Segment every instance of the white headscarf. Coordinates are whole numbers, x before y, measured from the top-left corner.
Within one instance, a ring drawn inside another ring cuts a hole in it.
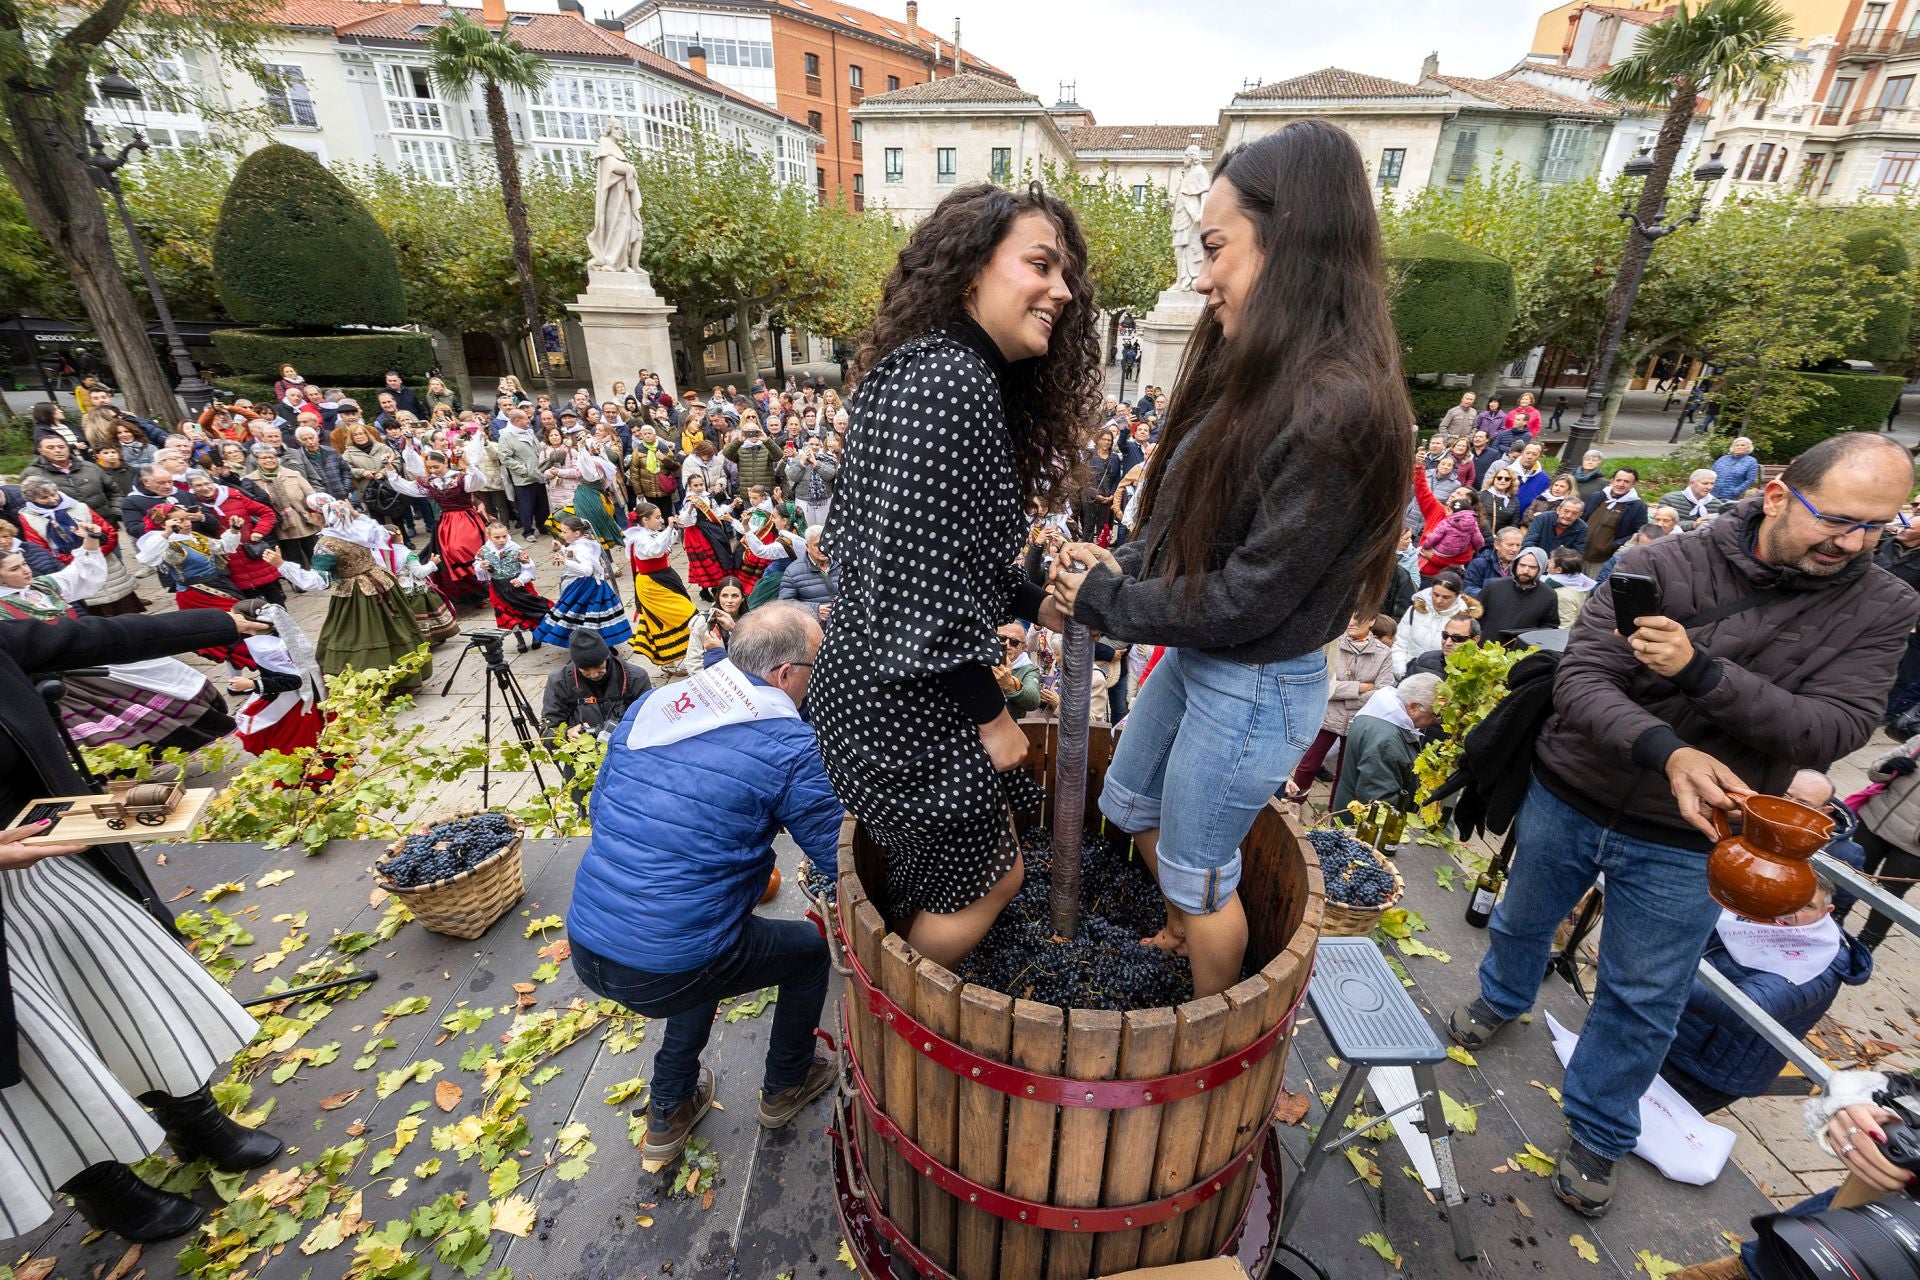
[[[275,634],[247,638],[246,647],[262,668],[281,674],[297,676],[301,681],[300,699],[304,707],[311,709],[324,687],[324,677],[311,642],[289,612],[281,606],[269,604],[260,610],[260,620],[273,627]]]

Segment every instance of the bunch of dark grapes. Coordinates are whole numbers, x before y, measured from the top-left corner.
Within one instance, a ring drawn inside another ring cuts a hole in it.
[[[802,884],[808,896],[821,898],[831,906],[837,901],[837,881],[815,865],[812,860],[802,855],[800,862]]]
[[[1386,904],[1395,891],[1392,874],[1368,848],[1346,833],[1330,829],[1314,829],[1306,833],[1318,855],[1327,899],[1355,908],[1373,908]]]
[[[959,966],[957,976],[1008,995],[1064,1007],[1120,1011],[1179,1004],[1193,997],[1189,961],[1142,944],[1141,939],[1157,933],[1165,924],[1165,904],[1143,861],[1127,858],[1105,837],[1089,832],[1082,843],[1082,913],[1077,937],[1069,941],[1053,932],[1050,908],[1051,832],[1035,827],[1022,838],[1026,869],[1022,888],[974,951]]]
[[[507,816],[496,813],[485,813],[436,825],[427,831],[406,837],[397,851],[378,863],[378,870],[400,888],[413,888],[451,879],[497,853],[510,842],[515,833]]]

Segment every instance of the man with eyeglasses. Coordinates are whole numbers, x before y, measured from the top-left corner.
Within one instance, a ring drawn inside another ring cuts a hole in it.
[[[1478,640],[1481,635],[1481,625],[1477,619],[1461,615],[1449,620],[1443,629],[1440,639],[1440,647],[1423,652],[1410,660],[1407,669],[1408,676],[1425,673],[1444,677],[1446,659],[1460,644]]]
[[[1449,1032],[1469,1049],[1485,1043],[1535,1002],[1556,925],[1604,871],[1607,921],[1602,937],[1598,988],[1562,1089],[1570,1133],[1552,1180],[1557,1197],[1587,1217],[1604,1214],[1614,1194],[1614,1163],[1634,1148],[1639,1134],[1638,1100],[1658,1071],[1685,1004],[1693,972],[1721,910],[1706,892],[1704,855],[1718,837],[1714,822],[1750,793],[1784,794],[1801,768],[1822,769],[1868,742],[1920,610],[1920,595],[1872,563],[1886,526],[1902,524],[1915,477],[1906,449],[1880,434],[1846,433],[1818,443],[1761,490],[1692,535],[1660,538],[1621,555],[1618,572],[1652,577],[1660,592],[1660,614],[1640,617],[1630,639],[1619,634],[1610,590],[1596,589],[1573,627],[1555,676],[1552,713],[1537,737],[1530,785],[1517,819],[1515,871],[1494,914],[1477,997],[1450,1015]]]

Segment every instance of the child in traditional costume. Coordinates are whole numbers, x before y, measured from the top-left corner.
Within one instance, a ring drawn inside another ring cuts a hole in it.
[[[271,751],[290,755],[316,747],[329,715],[320,708],[325,696],[324,677],[312,644],[284,607],[247,599],[236,610],[273,628],[268,634],[250,637],[245,642],[257,665],[256,671],[235,676],[229,683],[229,692],[248,696],[237,717],[238,738],[247,752],[259,757]],[[316,789],[333,778],[332,762],[315,759],[309,765],[300,785]]]
[[[387,565],[390,540],[378,521],[338,499],[327,510],[327,525],[316,548],[313,567],[329,579],[330,605],[315,652],[325,674],[388,668],[427,642],[393,571]],[[415,688],[430,675],[431,663],[398,688]]]
[[[527,634],[537,628],[553,606],[553,602],[540,595],[534,588],[536,573],[534,566],[517,542],[513,541],[507,525],[496,520],[487,526],[487,539],[474,563],[475,574],[488,583],[497,627],[512,632],[519,652],[528,651]]]
[[[684,584],[668,560],[677,526],[669,524],[659,507],[647,501],[638,501],[633,512],[633,524],[624,535],[635,580],[635,651],[654,665],[673,673],[683,670],[688,647],[689,624],[695,611]]]
[[[559,523],[557,535],[562,545],[556,549],[555,557],[563,566],[562,588],[554,604],[536,628],[533,637],[541,643],[568,650],[573,630],[583,626],[598,631],[610,649],[629,641],[633,633],[618,595],[608,581],[605,553],[585,520],[577,516],[566,516]]]
[[[681,511],[676,520],[682,528],[690,579],[704,600],[711,601],[713,588],[738,572],[739,560],[732,531],[726,521],[733,511],[731,501],[714,502],[707,491],[704,477],[697,472],[691,472],[684,477],[684,495]]]

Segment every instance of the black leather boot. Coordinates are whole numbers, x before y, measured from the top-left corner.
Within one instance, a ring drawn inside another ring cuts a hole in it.
[[[178,1158],[188,1162],[206,1159],[225,1172],[241,1172],[268,1164],[284,1151],[284,1143],[268,1131],[245,1128],[225,1115],[214,1101],[208,1088],[203,1088],[194,1093],[176,1098],[155,1092],[142,1095],[139,1100],[151,1109],[161,1124]]]
[[[178,1237],[193,1229],[204,1218],[204,1208],[183,1196],[162,1191],[137,1177],[127,1165],[115,1162],[96,1164],[67,1182],[61,1189],[72,1196],[80,1212],[90,1224],[137,1243],[151,1243]]]

